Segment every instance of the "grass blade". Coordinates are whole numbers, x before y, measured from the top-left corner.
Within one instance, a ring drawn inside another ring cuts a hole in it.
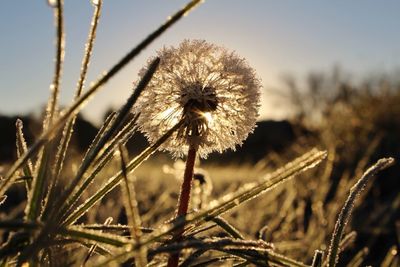
[[[46,112],[43,124],[43,131],[46,132],[49,127],[52,126],[54,118],[58,115],[58,102],[64,55],[64,45],[65,41],[64,34],[64,23],[63,12],[64,0],[57,0],[53,8],[55,21],[56,33],[56,56],[53,80],[50,87],[51,93],[46,109]],[[45,195],[44,191],[46,180],[49,176],[50,172],[48,167],[50,163],[50,159],[49,155],[53,145],[52,143],[47,143],[44,149],[39,155],[37,166],[36,175],[33,175],[32,188],[28,194],[28,202],[25,210],[26,218],[29,220],[34,220],[39,216],[41,209],[42,201]]]
[[[121,146],[119,151],[121,159],[121,169],[123,177],[124,182],[121,186],[123,200],[128,221],[128,225],[131,225],[131,235],[137,243],[140,243],[142,235],[142,233],[140,229],[141,225],[141,221],[139,212],[137,204],[136,194],[135,189],[133,185],[133,181],[129,180],[126,164],[126,160],[128,157],[128,152]],[[143,245],[139,250],[135,258],[135,266],[140,267],[145,267],[147,264],[147,248]]]
[[[62,217],[65,213],[66,208],[70,205],[70,201],[66,201],[70,196],[81,180],[83,176],[87,170],[91,165],[98,154],[103,147],[121,126],[130,112],[133,106],[137,100],[141,93],[146,87],[156,70],[160,62],[160,58],[156,58],[151,64],[147,72],[143,77],[137,86],[133,93],[128,99],[124,106],[121,108],[112,124],[108,130],[101,137],[97,144],[90,153],[81,164],[81,165],[75,177],[71,182],[69,186],[63,193],[55,206],[55,211],[59,215],[56,215],[57,218]]]
[[[49,164],[50,166],[50,158],[49,156],[53,147],[53,142],[49,142],[45,144],[44,149],[39,153],[37,165],[35,173],[32,180],[32,189],[28,193],[28,200],[25,211],[26,216],[24,217],[29,221],[33,221],[37,219],[40,215],[41,210],[42,206],[42,200],[44,199],[45,193],[46,179],[50,178],[49,177],[50,171]]]
[[[186,248],[190,248],[211,250],[238,249],[252,249],[261,250],[265,251],[269,246],[266,247],[263,245],[267,243],[261,241],[245,240],[241,240],[229,238],[207,238],[202,240],[198,239],[191,239],[182,241],[178,243],[173,243],[163,246],[158,247],[149,251],[149,258],[162,253],[169,253],[181,250]],[[114,262],[120,263],[134,256],[133,254],[119,254],[114,257],[111,257],[95,266],[108,266],[111,262],[116,263]]]
[[[394,163],[394,158],[383,158],[378,161],[364,173],[354,186],[350,189],[350,193],[339,215],[335,225],[334,231],[332,236],[328,254],[328,262],[327,266],[332,267],[336,266],[339,256],[340,251],[339,250],[340,242],[342,238],[344,231],[345,227],[350,219],[354,204],[357,197],[364,188],[371,177],[375,175],[380,171],[390,166]]]
[[[323,252],[319,250],[316,250],[315,252],[311,266],[312,267],[322,267],[323,259]]]
[[[82,183],[78,185],[76,190],[65,205],[65,212],[62,212],[66,215],[61,218],[65,219],[69,212],[74,208],[76,203],[83,193],[87,188],[93,181],[99,172],[110,162],[114,155],[113,152],[119,144],[125,144],[131,137],[135,131],[135,120],[133,120],[127,124],[106,146],[106,148],[102,151],[103,153],[97,158],[93,164],[95,166],[93,171],[86,177]]]
[[[196,260],[205,253],[207,252],[207,251],[203,249],[199,249],[186,258],[180,265],[180,267],[186,267],[193,266],[193,262]]]
[[[96,249],[98,245],[99,244],[93,244],[90,248],[83,262],[82,266],[86,266],[85,265]],[[114,218],[110,217],[109,218],[108,217],[104,223],[105,227],[106,226],[112,223],[113,219]]]
[[[116,224],[112,225],[96,224],[85,224],[81,225],[83,228],[96,230],[109,231],[129,232],[130,232],[131,227],[127,225]],[[154,229],[149,228],[141,227],[141,231],[144,233],[150,233],[154,231]]]
[[[28,150],[26,142],[24,137],[23,130],[23,124],[22,120],[18,119],[17,118],[16,125],[16,137],[17,157],[19,158]],[[23,168],[23,170],[24,176],[31,177],[33,177],[33,168],[32,163],[29,159]],[[28,192],[31,187],[31,181],[29,180],[25,180],[27,190]]]
[[[29,159],[38,152],[39,149],[63,126],[69,118],[79,112],[79,111],[84,105],[90,97],[94,95],[100,88],[103,85],[124,67],[144,49],[168,29],[172,26],[190,11],[202,2],[202,0],[192,0],[185,6],[168,19],[168,20],[135,47],[119,61],[107,72],[90,86],[91,87],[68,108],[61,113],[59,119],[47,130],[43,133],[24,155],[19,158],[10,168],[6,174],[3,183],[0,184],[0,195],[4,195],[7,190],[13,183],[15,178],[14,176],[17,170]]]
[[[202,221],[204,222],[221,215],[226,212],[239,205],[262,194],[283,182],[305,171],[310,168],[312,168],[319,164],[326,156],[326,152],[320,151],[314,149],[284,166],[276,171],[268,175],[262,180],[260,182],[246,185],[239,190],[234,194],[230,194],[223,196],[220,200],[210,204],[211,208],[194,216],[194,217],[191,221],[192,223]]]
[[[241,239],[243,240],[244,238],[238,230],[234,227],[227,221],[221,217],[216,217],[211,220],[214,222],[223,229],[232,237],[237,239]]]
[[[400,259],[398,256],[398,247],[395,246],[397,245],[393,245],[388,251],[383,261],[382,262],[381,266],[395,267],[400,265]]]
[[[161,59],[157,58],[152,63],[147,72],[137,86],[136,89],[126,103],[117,114],[115,119],[108,130],[101,136],[98,142],[84,159],[79,169],[77,174],[61,198],[56,206],[58,210],[58,208],[64,206],[61,210],[61,217],[67,213],[65,211],[70,207],[75,200],[67,201],[67,204],[64,203],[77,186],[86,171],[93,162],[98,155],[99,152],[114,134],[122,125],[140,94],[145,88],[155,72]],[[84,189],[80,188],[81,192]]]
[[[94,161],[93,166],[97,165],[104,160],[105,157],[112,153],[121,145],[126,143],[133,135],[136,132],[137,128],[136,123],[138,116],[135,116],[135,117],[125,124],[125,126],[117,133],[115,135],[101,150],[99,153],[99,155]]]
[[[73,131],[74,123],[75,125],[76,115],[73,115],[69,120],[63,130],[60,142],[59,147],[56,154],[55,163],[52,169],[53,171],[53,179],[51,179],[49,187],[49,200],[51,204],[54,196],[52,195],[53,189],[57,184],[63,165],[66,154]],[[94,44],[96,33],[97,26],[99,21],[102,3],[100,0],[97,5],[95,5],[94,13],[92,17],[91,25],[89,33],[85,51],[84,56],[82,62],[80,76],[78,81],[76,90],[74,100],[78,99],[81,95],[89,64]]]
[[[202,262],[192,265],[186,265],[184,261],[181,266],[182,267],[186,267],[190,266],[195,267],[201,267],[210,266],[210,264],[215,263],[220,263],[229,260],[241,259],[235,256],[221,256],[219,257],[218,257],[206,260]]]
[[[365,247],[359,251],[352,259],[347,265],[349,267],[358,267],[362,266],[362,263],[366,257],[369,253],[369,249]]]
[[[222,197],[220,201],[215,202],[208,210],[194,214],[189,214],[184,218],[180,217],[168,226],[165,226],[149,235],[141,244],[138,244],[132,248],[132,251],[125,252],[115,257],[127,257],[132,256],[136,253],[135,251],[143,245],[147,245],[151,243],[159,240],[165,236],[170,234],[188,224],[195,224],[197,227],[224,213],[228,211],[242,203],[270,190],[279,184],[319,164],[326,156],[326,152],[314,149],[309,152],[287,164],[283,167],[268,175],[261,181],[250,185],[227,198],[226,196]]]
[[[122,172],[120,171],[115,175],[108,180],[104,186],[100,189],[91,197],[80,206],[62,223],[68,225],[74,223],[78,219],[84,214],[98,201],[102,198],[109,192],[118,185],[122,178]],[[132,160],[127,164],[127,172],[132,172],[164,143],[181,125],[184,121],[181,121],[163,135],[160,139],[151,146],[147,148],[140,154]]]
[[[0,222],[0,229],[2,229],[15,230],[15,231],[23,229],[28,230],[34,230],[39,228],[42,226],[38,223],[34,222],[28,222],[21,220],[3,220],[1,221]]]
[[[282,264],[284,266],[305,267],[308,267],[308,265],[305,265],[305,264],[287,257],[275,252],[271,251],[268,252],[268,257],[269,261],[276,263]]]
[[[90,153],[91,154],[93,150],[98,144],[101,138],[104,134],[111,126],[115,119],[117,114],[116,112],[112,112],[106,119],[100,128],[94,139],[87,150],[83,158],[84,161]]]
[[[92,244],[100,243],[109,245],[117,247],[122,247],[133,243],[129,240],[124,237],[107,233],[103,233],[100,231],[84,229],[84,228],[76,226],[72,226],[67,228],[62,228],[59,232],[62,236],[80,240],[87,241]]]
[[[56,56],[54,72],[53,81],[50,87],[51,91],[51,95],[48,102],[46,110],[46,116],[44,122],[44,132],[52,124],[56,113],[58,112],[58,101],[59,95],[62,70],[65,51],[64,50],[65,43],[64,28],[63,10],[64,2],[63,0],[57,0],[53,8],[54,9],[54,13],[56,32]]]

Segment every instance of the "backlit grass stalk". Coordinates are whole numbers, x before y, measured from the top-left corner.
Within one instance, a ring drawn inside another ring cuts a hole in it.
[[[87,150],[86,154],[83,158],[83,160],[85,159],[87,154],[89,154],[92,149],[96,146],[97,146],[99,140],[106,130],[108,130],[112,122],[114,121],[116,114],[117,113],[113,112],[107,117],[98,131],[95,137]],[[86,181],[87,185],[78,186],[78,190],[72,198],[73,200],[71,201],[76,201],[79,197],[80,195],[83,191],[89,185],[94,178],[94,176],[97,174],[96,169],[90,176],[86,178],[84,184]],[[43,217],[46,218],[51,210],[49,205],[45,211],[45,212]],[[97,170],[98,167],[96,163],[96,165],[95,164]],[[105,166],[101,166],[101,168],[103,167]],[[104,165],[106,164],[105,162]],[[93,175],[93,179],[92,178]]]
[[[357,267],[362,266],[362,264],[366,257],[369,253],[369,250],[366,246],[359,251],[357,253],[347,265],[349,267]],[[383,266],[382,264],[381,266]]]
[[[394,163],[394,158],[383,158],[378,161],[364,173],[354,186],[350,189],[350,193],[339,215],[335,225],[334,231],[332,235],[331,241],[327,258],[327,267],[333,267],[337,264],[339,257],[340,249],[339,251],[340,244],[344,231],[345,227],[350,219],[356,198],[364,188],[371,177],[375,175],[380,171],[390,166]]]
[[[239,189],[236,193],[221,197],[217,204],[204,211],[191,215],[192,214],[187,215],[185,219],[179,218],[174,222],[168,226],[165,226],[148,235],[142,243],[135,246],[129,251],[118,254],[106,261],[109,262],[113,260],[119,261],[134,256],[137,250],[140,246],[154,243],[184,227],[189,224],[193,226],[198,227],[209,221],[213,218],[226,212],[253,198],[257,197],[275,187],[279,184],[305,171],[318,165],[326,156],[326,152],[314,149],[288,163],[283,167],[272,173],[267,175],[263,180],[258,183]]]
[[[109,192],[117,186],[123,177],[122,176],[122,172],[120,171],[112,177],[93,195],[74,211],[68,217],[63,223],[63,225],[67,225],[72,224],[89,210],[94,204],[105,196]],[[127,164],[127,172],[131,172],[135,170],[138,166],[159,148],[178,128],[182,125],[183,121],[180,121],[160,138],[156,143],[147,148],[140,154],[132,160]]]
[[[46,116],[43,127],[45,131],[53,122],[55,116],[58,111],[58,102],[60,87],[62,72],[64,58],[65,52],[65,46],[64,23],[64,15],[63,17],[64,9],[64,0],[56,0],[53,8],[54,12],[55,23],[56,31],[56,54],[53,81],[50,87],[51,93],[47,106],[46,112]]]
[[[137,202],[135,189],[132,181],[129,180],[126,164],[128,156],[127,150],[121,145],[119,150],[121,161],[121,170],[124,178],[124,182],[121,186],[123,199],[128,223],[131,227],[130,231],[132,237],[137,243],[141,243],[142,233],[140,228],[141,226],[141,220],[140,216]],[[147,250],[146,246],[142,246],[139,250],[135,258],[135,267],[145,267],[147,264]]]
[[[27,249],[25,253],[21,254],[21,262],[31,257],[39,249],[38,247],[41,242],[49,236],[55,234],[70,204],[69,198],[79,183],[84,174],[94,160],[98,153],[106,143],[119,128],[124,121],[127,115],[136,101],[140,94],[144,89],[156,70],[159,60],[155,59],[153,62],[152,67],[139,83],[136,88],[136,89],[126,103],[120,110],[112,124],[110,126],[99,139],[98,143],[93,148],[81,164],[77,174],[71,182],[69,186],[62,194],[52,206],[49,215],[52,219],[47,222],[46,226],[38,236],[33,244]]]
[[[90,244],[94,244],[99,243],[105,244],[117,247],[122,247],[132,243],[128,238],[118,235],[111,234],[107,233],[104,233],[100,231],[92,230],[85,229],[79,226],[73,226],[65,228],[60,228],[58,232],[60,236],[64,236],[70,238],[75,238],[79,240],[85,241],[89,241]]]
[[[52,168],[53,172],[53,177],[50,182],[49,189],[49,202],[52,202],[54,195],[54,191],[52,190],[57,184],[60,174],[62,170],[64,161],[69,144],[73,131],[74,126],[76,118],[76,114],[70,118],[63,130],[58,150],[56,155],[54,167]],[[95,5],[94,12],[91,22],[91,26],[89,32],[88,39],[86,43],[86,47],[84,55],[82,62],[80,76],[78,81],[74,100],[78,99],[81,96],[91,56],[93,48],[96,35],[96,31],[100,16],[101,9],[103,1],[99,0],[97,5]]]
[[[227,221],[224,218],[220,217],[216,217],[211,220],[214,222],[220,227],[227,233],[232,237],[238,239],[244,239],[243,235],[234,227]]]
[[[90,258],[92,256],[98,245],[99,244],[93,244],[90,248],[82,264],[82,266],[86,266],[85,265]],[[108,217],[104,223],[103,225],[106,226],[110,225],[112,223],[113,219],[112,217]]]
[[[214,263],[219,263],[224,262],[228,260],[242,260],[238,257],[232,256],[219,256],[217,257],[202,261],[202,262],[196,264],[190,265],[186,263],[186,259],[181,265],[181,267],[186,267],[190,266],[195,267],[204,267],[209,266]],[[247,266],[250,264],[246,261],[241,261],[245,263],[245,264],[241,266]],[[241,265],[234,265],[236,267]]]
[[[48,216],[53,219],[48,221],[46,225],[32,243],[21,255],[19,261],[22,262],[30,258],[40,249],[39,244],[56,232],[62,219],[65,215],[66,205],[68,208],[68,199],[97,155],[98,153],[106,143],[119,128],[124,121],[140,94],[144,89],[151,78],[157,67],[160,59],[155,59],[152,63],[149,69],[137,86],[136,89],[126,103],[120,110],[109,129],[102,135],[98,142],[91,152],[81,164],[77,174],[66,189],[52,206]],[[28,212],[28,219],[31,219],[38,214],[33,212],[38,209],[32,209],[32,212]],[[31,200],[33,207],[36,208],[40,202],[34,202]],[[34,194],[37,191],[33,191]]]
[[[143,77],[137,86],[133,93],[128,99],[124,106],[120,109],[115,119],[109,129],[102,136],[97,144],[90,153],[81,164],[76,175],[72,181],[67,189],[65,190],[55,206],[55,208],[69,206],[64,204],[81,180],[83,176],[95,159],[100,151],[103,147],[110,139],[121,127],[136,101],[151,79],[153,75],[156,71],[160,61],[157,57],[151,64],[151,66],[148,71]],[[58,214],[56,217],[59,218],[64,215],[65,208],[57,210]]]
[[[56,35],[56,55],[53,80],[50,87],[51,93],[47,106],[45,116],[43,123],[43,131],[45,131],[52,126],[54,118],[58,115],[58,102],[64,56],[64,45],[65,41],[64,36],[63,0],[57,0],[53,8],[55,21]],[[54,144],[51,142],[47,142],[44,147],[39,153],[36,164],[31,187],[33,188],[28,193],[28,201],[25,209],[26,219],[30,220],[34,220],[38,218],[41,212],[42,202],[45,194],[44,189],[46,185],[46,181],[49,177],[50,171],[49,172],[50,159],[49,154],[50,154]]]
[[[97,133],[95,137],[92,141],[83,157],[83,159],[84,161],[86,157],[92,153],[91,151],[97,146],[98,146],[98,142],[99,142],[101,138],[104,134],[111,126],[116,118],[117,112],[114,111],[109,114],[101,126]]]
[[[23,130],[23,124],[22,120],[18,119],[17,118],[16,125],[16,137],[17,157],[19,158],[28,150],[26,142],[24,137]],[[29,177],[33,177],[33,168],[32,163],[29,159],[26,164],[23,168],[23,172],[25,176]],[[25,180],[27,191],[28,193],[31,187],[31,181],[27,179],[28,180]]]
[[[224,249],[231,249],[254,250],[267,251],[267,249],[263,247],[263,242],[250,240],[241,240],[229,238],[206,238],[204,239],[190,239],[184,240],[178,243],[173,243],[162,246],[157,247],[153,249],[149,249],[148,255],[150,259],[159,254],[168,253],[172,253],[184,249],[189,248],[196,249],[213,250],[224,251]],[[121,263],[129,259],[131,255],[124,255],[120,254],[118,258],[111,258],[104,260],[95,266],[109,266],[110,263]]]
[[[67,204],[65,204],[65,208],[64,215],[62,218],[64,220],[76,206],[77,201],[81,197],[83,193],[94,180],[99,173],[111,160],[114,156],[114,152],[118,145],[125,145],[135,132],[137,130],[134,126],[135,120],[132,120],[109,142],[101,155],[94,161],[93,165],[93,169],[89,175],[85,176],[83,180],[77,187],[73,194],[69,199]]]
[[[42,206],[42,202],[44,198],[45,194],[46,181],[49,177],[50,171],[50,151],[53,147],[53,142],[49,142],[45,144],[44,149],[39,152],[38,161],[35,168],[35,172],[33,176],[32,183],[32,189],[28,193],[28,199],[25,211],[26,217],[25,215],[26,220],[30,221],[35,220],[40,216]]]
[[[25,154],[20,157],[10,168],[4,177],[3,183],[0,184],[0,196],[4,195],[7,190],[13,183],[16,178],[15,175],[16,171],[24,165],[27,160],[33,157],[44,144],[56,134],[61,127],[63,127],[70,117],[78,113],[90,98],[107,82],[133,59],[144,49],[168,29],[194,8],[202,2],[202,0],[193,0],[183,7],[183,8],[167,19],[168,20],[146,38],[135,47],[109,70],[96,81],[95,81],[87,91],[68,108],[61,113],[59,118],[52,126],[52,127],[43,132],[41,136],[37,140],[28,150]]]
[[[323,262],[323,252],[319,250],[316,250],[315,252],[311,266],[312,267],[321,267]]]
[[[117,133],[115,135],[100,151],[97,158],[93,161],[93,166],[95,166],[102,162],[104,158],[111,154],[121,145],[125,145],[125,144],[133,135],[137,130],[136,122],[137,118],[137,116],[135,116],[135,117],[126,122],[123,128]]]

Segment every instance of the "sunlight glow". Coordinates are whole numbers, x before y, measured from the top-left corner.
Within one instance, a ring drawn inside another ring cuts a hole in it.
[[[212,126],[214,124],[214,120],[212,114],[209,112],[204,112],[206,113],[202,113],[202,115],[207,121],[209,126]]]

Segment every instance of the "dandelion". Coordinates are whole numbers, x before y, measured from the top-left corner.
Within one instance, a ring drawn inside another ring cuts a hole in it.
[[[161,60],[158,69],[137,103],[136,113],[140,113],[137,123],[140,129],[147,137],[152,144],[174,126],[180,123],[179,129],[160,148],[169,151],[175,156],[179,157],[187,153],[187,158],[178,203],[177,216],[185,216],[188,211],[196,154],[204,158],[213,151],[222,152],[227,149],[235,149],[236,145],[241,144],[248,134],[254,130],[260,103],[260,82],[257,78],[254,71],[244,59],[222,47],[210,44],[202,40],[184,40],[178,48],[171,47],[162,49],[157,55]],[[170,256],[167,267],[177,267],[179,260],[179,250],[176,254]],[[182,239],[183,229],[180,229],[174,236],[175,242]],[[143,76],[147,72],[148,66],[140,71],[139,76]]]
[[[227,149],[235,149],[236,145],[241,144],[254,129],[260,103],[260,82],[257,78],[254,71],[244,59],[222,47],[210,44],[202,40],[184,40],[177,49],[173,47],[164,48],[156,55],[162,59],[158,70],[143,93],[137,104],[138,109],[141,114],[138,120],[141,131],[146,135],[150,142],[154,142],[179,121],[183,120],[181,127],[169,140],[164,143],[161,149],[169,151],[175,156],[180,157],[187,153],[190,147],[194,148],[202,158],[214,151],[221,152]],[[147,66],[140,71],[140,77],[147,71]]]

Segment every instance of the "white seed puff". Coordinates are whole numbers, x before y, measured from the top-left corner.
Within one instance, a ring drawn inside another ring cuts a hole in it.
[[[187,153],[189,146],[195,147],[202,158],[214,151],[221,152],[229,148],[234,150],[236,145],[241,144],[254,129],[260,104],[260,92],[261,84],[254,71],[244,59],[222,47],[207,43],[203,40],[184,40],[177,48],[171,47],[165,47],[156,54],[161,60],[158,69],[135,105],[135,112],[140,113],[137,123],[139,128],[146,136],[150,143],[154,142],[181,120],[183,120],[181,127],[162,145],[161,149],[169,151],[175,156],[179,157]],[[143,77],[147,70],[148,65],[139,72],[139,76]]]

